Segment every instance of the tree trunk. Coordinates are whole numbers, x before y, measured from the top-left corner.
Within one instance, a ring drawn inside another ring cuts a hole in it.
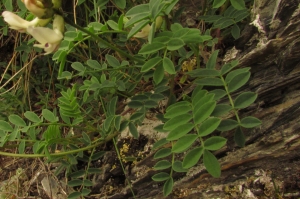
[[[233,140],[233,132],[222,133],[228,140],[227,146],[215,153],[222,167],[222,173],[220,178],[214,178],[209,175],[202,164],[199,164],[185,175],[178,175],[174,187],[174,191],[168,198],[275,198],[300,198],[300,107],[300,36],[300,15],[299,0],[256,0],[251,12],[252,23],[246,26],[240,37],[235,43],[235,48],[227,54],[226,59],[240,59],[239,67],[251,67],[252,79],[242,90],[243,92],[250,90],[259,93],[255,104],[240,113],[244,116],[252,115],[263,121],[262,125],[258,128],[246,131],[247,140],[244,148],[236,147]],[[163,198],[162,191],[162,185],[152,181],[151,176],[157,173],[150,168],[156,163],[152,160],[153,152],[133,167],[129,176],[137,198]],[[130,190],[127,186],[118,193],[107,198],[132,198]]]

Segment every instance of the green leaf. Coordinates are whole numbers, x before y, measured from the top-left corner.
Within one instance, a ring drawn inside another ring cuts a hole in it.
[[[214,136],[212,137],[211,137],[206,140],[205,140],[204,144],[204,148],[208,150],[217,150],[223,147],[226,143],[227,139],[224,138],[219,136]]]
[[[170,178],[170,174],[169,174],[165,172],[162,172],[158,173],[152,176],[152,180],[158,182],[164,181]]]
[[[162,61],[162,58],[160,57],[155,57],[151,59],[145,62],[146,63],[142,66],[141,71],[142,72],[146,72],[151,69],[155,67],[157,65]]]
[[[135,24],[135,25],[130,31],[127,36],[127,39],[131,38],[133,36],[138,32],[149,23],[149,22],[148,18],[147,20],[144,20],[140,22]],[[149,52],[153,49],[149,48],[145,50],[147,52],[148,50]],[[126,26],[128,24],[125,24],[125,28]],[[146,52],[145,54],[147,54]]]
[[[84,132],[82,132],[83,139],[86,143],[90,145],[91,144],[91,140],[89,136]]]
[[[141,20],[144,25],[142,27],[141,26],[139,30],[141,29],[150,22],[148,18],[149,18],[149,13],[141,13],[139,14],[138,14],[133,17],[125,23],[125,28],[127,28],[133,25],[135,26],[132,27],[135,28],[137,26],[139,26],[139,22],[141,22]],[[147,21],[147,24],[144,24],[142,20]],[[133,24],[137,24],[135,25]]]
[[[246,117],[241,120],[241,124],[240,125],[245,128],[252,128],[260,125],[263,123],[260,120],[254,117],[249,116],[247,117]]]
[[[102,69],[102,68],[99,62],[98,61],[89,59],[89,60],[86,61],[87,65],[92,68],[97,70]]]
[[[172,150],[173,153],[180,153],[188,149],[194,142],[198,137],[197,135],[193,134],[190,134],[186,135],[182,137],[173,145]]]
[[[125,9],[126,7],[126,0],[113,0],[114,4],[121,9]]]
[[[234,107],[238,109],[246,108],[247,107],[253,103],[256,99],[257,98],[257,94],[253,92],[243,92],[245,93],[241,93],[235,100],[234,103]]]
[[[195,84],[206,86],[223,86],[223,82],[220,78],[208,77],[207,78],[203,78],[195,80]]]
[[[88,174],[101,174],[102,172],[102,170],[98,168],[88,168],[87,171]]]
[[[192,167],[197,164],[203,153],[203,147],[197,147],[193,149],[186,154],[183,161],[183,168],[188,169]]]
[[[217,104],[212,114],[210,115],[217,117],[223,116],[225,114],[229,113],[232,109],[233,108],[229,105],[225,104]]]
[[[167,44],[167,49],[171,51],[174,51],[179,49],[185,45],[184,41],[182,39],[178,38],[171,38]]]
[[[163,170],[171,167],[173,165],[167,160],[162,160],[158,162],[154,165],[153,169],[158,170]]]
[[[155,159],[163,158],[169,156],[172,152],[170,148],[163,148],[159,150],[155,153],[154,158]]]
[[[162,94],[156,93],[152,94],[151,95],[149,98],[150,100],[159,101],[164,99],[166,97]]]
[[[30,111],[26,111],[24,114],[25,117],[29,120],[35,123],[37,123],[41,122],[41,120],[35,113]]]
[[[78,170],[80,171],[72,172],[70,175],[70,177],[73,178],[79,178],[85,175],[86,171],[85,173],[85,170]]]
[[[144,106],[145,105],[141,102],[139,101],[133,100],[128,103],[128,107],[133,108],[140,108]]]
[[[115,21],[111,20],[108,20],[107,22],[108,26],[114,30],[119,30],[119,26],[118,25]]]
[[[187,74],[191,76],[192,77],[215,77],[220,75],[220,72],[214,69],[210,69],[204,68],[206,69],[201,68],[200,69],[196,69],[186,73]]]
[[[118,100],[118,96],[116,96],[112,98],[108,104],[108,109],[107,111],[109,116],[115,116],[117,102]]]
[[[140,4],[142,5],[138,5],[133,7],[126,12],[126,17],[132,17],[138,14],[143,13],[149,13],[150,16],[149,5],[150,4]]]
[[[237,69],[233,71],[232,71],[226,75],[225,82],[228,83],[236,76],[242,73],[247,72],[251,69],[250,67],[246,67],[246,68]]]
[[[83,184],[83,180],[79,179],[75,179],[68,181],[67,185],[71,187],[79,186]]]
[[[187,101],[179,101],[181,102],[177,102],[167,107],[166,112],[174,111],[172,110],[174,109],[175,110],[179,108],[181,106],[188,106],[191,104]]]
[[[203,86],[197,86],[194,90],[192,94],[192,101],[193,105],[194,105],[201,99],[206,96],[208,92],[206,90],[202,90]]]
[[[194,122],[195,124],[199,124],[203,121],[210,116],[214,109],[216,105],[216,102],[215,101],[211,101],[209,102],[208,102],[204,104],[197,110],[195,110],[194,117]]]
[[[176,172],[186,172],[189,170],[184,168],[183,169],[182,162],[177,160],[177,161],[174,162],[172,166],[172,169]]]
[[[143,112],[136,112],[130,116],[130,120],[134,121],[137,120],[138,120],[144,116],[146,114]]]
[[[105,151],[99,151],[101,152],[97,152],[92,155],[91,159],[94,160],[99,160],[105,153]]]
[[[120,16],[118,20],[118,28],[119,30],[123,30],[124,22],[124,14],[120,15]]]
[[[167,196],[172,192],[173,188],[173,179],[171,176],[164,184],[163,191],[163,195],[166,196]]]
[[[152,147],[152,150],[154,150],[170,142],[165,138],[163,138],[159,140],[154,143]]]
[[[167,137],[167,140],[171,141],[174,140],[178,139],[190,132],[194,127],[194,125],[190,123],[185,123],[187,124],[184,124],[177,126],[172,130],[170,132]]]
[[[193,111],[195,112],[202,106],[206,103],[208,102],[212,102],[214,98],[214,94],[210,93],[209,94],[202,96],[204,97],[198,98],[197,97],[198,95],[191,100],[193,100],[192,102],[194,109]]]
[[[211,55],[206,65],[206,68],[209,69],[215,69],[217,57],[219,52],[219,50],[215,50]]]
[[[114,116],[112,115],[110,116],[108,116],[105,120],[103,124],[103,127],[106,132],[108,132],[114,119]]]
[[[199,128],[199,132],[198,135],[202,137],[208,135],[213,132],[213,131],[217,129],[217,128],[221,122],[221,119],[216,117],[212,117],[210,118],[209,118],[202,123]]]
[[[128,125],[130,133],[132,134],[135,139],[138,139],[139,135],[139,134],[135,125],[131,122],[130,121]]]
[[[163,67],[166,72],[170,74],[174,74],[176,73],[175,68],[173,63],[168,57],[164,57],[163,60]]]
[[[172,118],[165,123],[164,125],[164,129],[166,130],[170,130],[170,131],[180,126],[180,125],[188,123],[192,118],[192,115],[190,114],[184,114],[177,116],[173,118]]]
[[[238,127],[235,132],[234,136],[234,140],[236,144],[240,147],[244,147],[245,145],[245,136],[243,132],[241,127]]]
[[[72,193],[68,195],[68,199],[77,199],[81,196],[81,192],[75,191],[77,192],[72,192]]]
[[[158,104],[156,101],[152,100],[147,100],[144,102],[144,106],[147,108],[153,108],[157,106]]]
[[[2,120],[0,120],[0,130],[11,132],[13,131],[13,129],[11,125],[7,122]]]
[[[93,186],[93,182],[89,180],[85,179],[87,180],[83,180],[83,185],[86,186]]]
[[[244,0],[230,0],[231,4],[235,9],[240,10],[246,9]]]
[[[222,6],[226,1],[227,0],[214,0],[213,4],[213,8],[218,8]]]
[[[25,122],[20,116],[14,114],[10,114],[12,115],[9,115],[9,121],[13,124],[17,126],[23,127],[27,126]]]
[[[164,69],[162,64],[158,64],[160,65],[157,65],[153,74],[153,79],[156,85],[157,85],[163,80],[164,76]]]
[[[26,140],[22,140],[19,144],[18,148],[19,154],[24,154],[25,146],[26,146],[25,141]]]
[[[57,117],[55,117],[55,116],[51,111],[47,109],[43,109],[42,112],[43,117],[48,121],[50,122],[54,122],[58,121]]]
[[[155,33],[156,26],[156,22],[155,21],[151,24],[150,28],[151,27],[149,31],[148,37],[148,41],[150,45],[153,41],[153,40]]]
[[[222,120],[220,124],[217,129],[217,130],[222,131],[227,131],[231,130],[235,128],[239,125],[237,121],[236,120],[228,119],[224,119],[226,120]]]
[[[160,12],[162,8],[162,4],[161,0],[150,0],[149,3],[149,9],[151,13],[151,16],[154,20]]]
[[[120,63],[115,57],[108,54],[107,55],[106,53],[105,58],[109,65],[115,68],[122,66],[120,64]]]
[[[204,150],[203,158],[204,166],[205,166],[207,170],[212,176],[217,178],[221,176],[221,167],[217,159],[210,151],[206,150]]]
[[[233,65],[232,67],[231,63],[227,63],[223,65],[221,69],[221,75],[223,75],[230,71],[231,69],[232,71]]]
[[[175,108],[169,109],[164,116],[166,118],[172,118],[176,116],[184,114],[189,112],[193,109],[192,108],[190,104],[179,104],[177,103],[174,105],[178,104]]]
[[[231,29],[231,35],[235,38],[233,39],[238,39],[240,36],[240,29],[238,25],[236,24],[234,24]]]
[[[91,192],[91,190],[86,188],[83,188],[81,191],[81,195],[84,196],[88,196]]]
[[[218,28],[223,29],[228,27],[236,23],[235,22],[232,18],[227,17],[223,17],[214,22],[213,26],[214,28]]]
[[[163,43],[159,42],[152,42],[154,43],[144,45],[139,52],[139,54],[150,54],[158,51],[166,47],[165,46]]]
[[[250,72],[246,72],[242,73],[236,76],[229,82],[228,87],[228,91],[231,92],[232,92],[238,89],[248,82],[249,78],[250,78],[251,74]]]
[[[86,71],[85,70],[85,68],[81,62],[73,62],[71,65],[72,68],[80,72]]]

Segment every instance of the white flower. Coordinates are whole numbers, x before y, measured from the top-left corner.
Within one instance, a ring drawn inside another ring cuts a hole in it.
[[[27,28],[27,32],[35,38],[39,43],[40,44],[34,44],[34,46],[39,48],[43,48],[46,53],[44,54],[46,55],[55,52],[59,47],[60,43],[63,38],[64,26],[64,22],[62,17],[58,15],[56,15],[53,22],[53,30],[49,28],[43,27],[29,27]]]
[[[43,26],[47,24],[51,19],[42,19],[36,18],[31,21],[27,21],[23,19],[17,15],[9,11],[4,11],[2,14],[4,21],[8,23],[11,29],[14,29],[19,31],[20,32],[26,32],[26,29],[30,26]]]

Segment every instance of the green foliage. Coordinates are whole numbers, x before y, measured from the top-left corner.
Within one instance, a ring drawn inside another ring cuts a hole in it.
[[[102,173],[100,169],[91,167],[92,163],[103,156],[103,151],[97,152],[97,146],[105,144],[127,128],[135,140],[139,138],[139,128],[149,112],[158,109],[162,114],[156,116],[164,123],[153,128],[166,136],[153,144],[153,150],[157,150],[154,156],[156,163],[153,168],[159,172],[152,176],[153,180],[162,183],[164,197],[172,192],[174,183],[173,172],[184,172],[201,162],[213,177],[221,177],[221,167],[213,152],[220,149],[226,145],[227,139],[215,132],[232,131],[236,144],[242,148],[247,141],[242,129],[260,126],[261,120],[251,116],[240,118],[239,111],[250,106],[257,98],[257,94],[250,91],[236,93],[246,86],[251,76],[250,67],[236,69],[238,59],[220,66],[220,52],[214,44],[216,40],[209,34],[215,30],[229,31],[235,39],[239,37],[243,22],[249,14],[244,0],[214,0],[207,3],[206,14],[200,17],[211,28],[204,31],[194,28],[187,28],[169,19],[169,15],[174,15],[174,7],[179,0],[151,0],[147,3],[129,7],[129,1],[122,0],[102,1],[80,1],[77,5],[79,26],[68,21],[63,41],[51,60],[43,58],[39,64],[41,77],[34,77],[36,85],[46,81],[45,86],[32,90],[35,107],[30,109],[6,112],[5,103],[13,97],[14,93],[6,94],[2,103],[5,111],[0,121],[0,146],[5,147],[13,142],[18,144],[17,149],[20,156],[26,157],[25,148],[31,148],[33,157],[47,157],[49,161],[62,163],[55,173],[65,172],[69,179],[67,185],[75,190],[67,198],[76,198],[88,196],[93,185],[91,175]],[[32,49],[32,40],[20,44],[16,51],[23,53],[20,60],[28,60]],[[186,95],[178,101],[174,91],[178,87],[184,87],[195,86],[191,94]],[[145,33],[145,37],[140,37],[137,47],[131,37],[137,37],[137,33]],[[201,51],[205,51],[211,57],[203,64]],[[4,6],[8,11],[13,9],[11,1],[6,1]],[[87,166],[83,169],[77,167],[78,161],[84,162]],[[53,65],[52,74],[48,75],[48,65]],[[25,15],[27,8],[20,8],[23,12],[18,14]],[[106,6],[108,1],[116,7]],[[15,99],[19,105],[18,97],[22,95],[22,91]],[[168,100],[168,104],[162,104],[162,100]],[[189,63],[187,69],[183,68],[185,63]],[[9,74],[3,78],[10,79]],[[34,98],[36,92],[39,99]],[[44,97],[44,90],[48,91]],[[219,8],[220,14],[216,14]],[[86,151],[92,152],[87,155]],[[130,115],[126,116],[127,111]]]

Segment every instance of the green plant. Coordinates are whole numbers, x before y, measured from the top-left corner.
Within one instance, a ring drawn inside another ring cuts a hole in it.
[[[153,181],[165,181],[163,191],[165,196],[169,195],[173,188],[173,172],[185,172],[198,163],[202,156],[205,167],[212,176],[217,177],[221,176],[221,168],[212,151],[218,150],[226,144],[226,138],[216,135],[215,130],[224,131],[236,129],[234,138],[239,147],[245,146],[244,128],[253,128],[262,122],[251,116],[240,118],[238,111],[253,103],[258,96],[252,92],[244,92],[235,97],[231,94],[247,83],[250,77],[250,68],[234,68],[239,65],[237,59],[216,69],[219,50],[215,50],[209,30],[203,33],[198,28],[186,28],[178,23],[173,23],[167,18],[179,0],[150,0],[147,4],[133,5],[127,9],[128,1],[110,1],[115,6],[112,10],[106,7],[109,1],[79,1],[76,6],[78,10],[77,23],[59,9],[54,9],[56,15],[62,16],[66,23],[66,31],[59,48],[48,63],[54,66],[52,79],[56,76],[54,91],[58,96],[53,105],[48,108],[48,99],[37,102],[44,105],[40,110],[26,111],[21,117],[16,114],[7,113],[9,121],[0,120],[0,146],[7,149],[13,142],[18,149],[19,154],[2,152],[0,154],[9,156],[34,158],[39,157],[47,157],[48,161],[61,162],[56,174],[66,171],[69,180],[68,185],[75,188],[74,192],[69,194],[69,198],[83,197],[88,195],[93,184],[89,174],[102,172],[91,166],[91,162],[100,158],[105,152],[98,152],[97,147],[113,140],[115,149],[118,153],[115,137],[127,127],[134,138],[139,138],[137,127],[141,125],[148,112],[166,98],[168,102],[165,114],[156,116],[165,123],[155,128],[157,131],[166,133],[166,138],[156,141],[152,149],[159,149],[154,156],[155,159],[162,159],[155,164],[154,169],[163,171],[152,176]],[[246,17],[245,5],[243,0],[231,0],[231,7],[224,1],[214,1],[207,4],[207,9],[216,9],[225,5],[224,15],[217,15],[216,20],[209,20],[208,16],[201,18],[209,23],[214,22],[212,29],[217,28],[222,29],[239,22]],[[191,95],[184,95],[182,100],[176,102],[175,87],[182,84],[191,87],[195,85]],[[201,57],[204,50],[211,55],[205,66]],[[183,70],[183,64],[191,58],[194,58],[187,71]],[[76,168],[79,159],[87,164],[85,169]],[[128,119],[124,115],[126,105],[133,112]],[[143,45],[135,47],[136,43],[130,39],[135,37],[142,38],[137,42]],[[185,153],[182,160],[175,158],[177,153]],[[171,143],[172,148],[162,148],[166,143]],[[25,154],[25,149],[31,150],[33,154]],[[235,119],[224,119],[229,115],[233,115]],[[19,50],[27,49],[25,45],[21,45]],[[218,103],[222,99],[228,99],[223,103]],[[122,165],[121,156],[117,153],[119,159]],[[27,42],[32,45],[32,39]],[[237,19],[238,15],[244,16]],[[235,38],[239,35],[233,34]],[[90,154],[85,153],[90,150]]]

